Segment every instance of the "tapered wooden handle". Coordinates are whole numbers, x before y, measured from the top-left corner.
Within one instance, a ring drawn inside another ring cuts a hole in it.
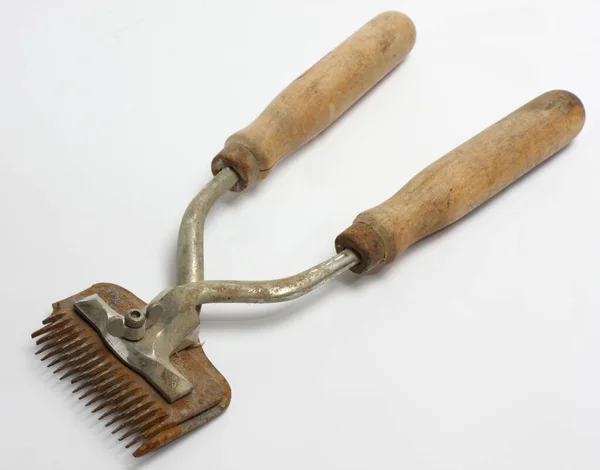
[[[354,249],[361,258],[361,263],[353,268],[355,272],[364,272],[379,264],[390,263],[410,246],[425,237],[451,224],[471,211],[568,144],[582,129],[585,118],[584,106],[576,96],[566,91],[551,91],[536,98],[433,163],[413,178],[392,197],[380,205],[361,213],[350,227],[336,238],[336,248],[338,252],[346,248]]]
[[[232,167],[238,174],[241,180],[232,190],[239,191],[266,177],[274,166],[285,156],[298,149],[324,130],[406,57],[414,45],[416,34],[414,25],[410,19],[402,13],[391,11],[380,14],[367,23],[283,90],[249,126],[237,132],[227,139],[224,149],[213,159],[211,171],[215,174],[225,167]]]

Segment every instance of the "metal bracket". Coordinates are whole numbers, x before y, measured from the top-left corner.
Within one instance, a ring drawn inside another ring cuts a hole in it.
[[[75,310],[95,328],[112,351],[125,363],[148,379],[170,404],[192,391],[192,385],[171,363],[170,356],[182,349],[193,345],[194,341],[189,340],[199,325],[199,315],[193,305],[189,305],[176,288],[162,293],[147,305],[144,311],[136,311],[146,319],[138,330],[145,330],[137,337],[129,330],[137,330],[126,324],[131,312],[120,313],[111,308],[103,299],[96,294],[89,296],[74,303]],[[134,319],[140,320],[137,314]]]

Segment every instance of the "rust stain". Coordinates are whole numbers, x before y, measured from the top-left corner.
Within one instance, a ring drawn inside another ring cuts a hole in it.
[[[106,426],[118,425],[112,433],[125,432],[118,440],[133,437],[126,447],[139,445],[132,455],[139,457],[161,447],[221,414],[229,405],[231,398],[231,390],[226,380],[207,358],[201,346],[197,346],[178,352],[172,359],[173,364],[193,384],[193,391],[188,395],[170,404],[140,375],[122,362],[106,347],[102,339],[90,325],[74,311],[73,305],[77,300],[96,293],[115,310],[124,312],[133,308],[143,309],[146,304],[124,288],[115,284],[97,284],[78,294],[53,304],[53,313],[43,321],[44,327],[31,334],[42,347],[38,352],[48,352],[41,360],[54,357],[50,365],[66,371],[62,378],[73,376],[71,382],[79,384],[74,393],[82,391],[80,399],[89,398],[86,406],[97,403],[92,413],[104,409],[99,419],[111,418]]]

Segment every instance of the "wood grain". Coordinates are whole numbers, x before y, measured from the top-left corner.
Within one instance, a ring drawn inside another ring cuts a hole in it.
[[[323,131],[406,57],[415,43],[416,33],[414,25],[406,15],[390,10],[375,17],[299,77],[276,97],[250,125],[229,137],[223,150],[213,159],[212,170],[214,174],[226,167],[232,167],[240,177],[240,182],[232,189],[238,191],[265,178],[271,170],[282,158],[298,149]]]
[[[361,255],[362,263],[354,268],[354,272],[364,272],[379,264],[390,263],[410,246],[425,237],[455,222],[564,147],[581,131],[585,118],[585,111],[581,102],[574,94],[564,91],[551,91],[536,98],[433,163],[413,178],[393,196],[383,203],[360,214],[351,227],[336,238],[336,249],[352,248]]]

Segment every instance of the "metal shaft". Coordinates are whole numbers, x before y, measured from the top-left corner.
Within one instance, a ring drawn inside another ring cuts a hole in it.
[[[187,207],[181,222],[178,239],[177,256],[177,284],[181,285],[189,283],[202,281],[204,277],[204,262],[203,237],[205,220],[211,208],[217,199],[237,183],[239,178],[236,172],[230,168],[224,168],[194,197]]]
[[[348,249],[305,271],[285,278],[263,281],[204,281],[203,231],[206,217],[216,200],[238,182],[239,178],[236,172],[230,168],[224,168],[195,196],[186,209],[180,227],[177,252],[177,285],[182,287],[189,299],[194,298],[197,305],[208,303],[267,303],[288,301],[306,294],[322,284],[359,263],[361,258],[353,251]]]
[[[305,271],[289,277],[271,280],[261,281],[204,281],[186,286],[190,295],[195,297],[197,304],[214,303],[270,303],[283,302],[295,299],[306,294],[357,264],[360,260],[357,254],[351,250],[347,249],[327,260]]]

